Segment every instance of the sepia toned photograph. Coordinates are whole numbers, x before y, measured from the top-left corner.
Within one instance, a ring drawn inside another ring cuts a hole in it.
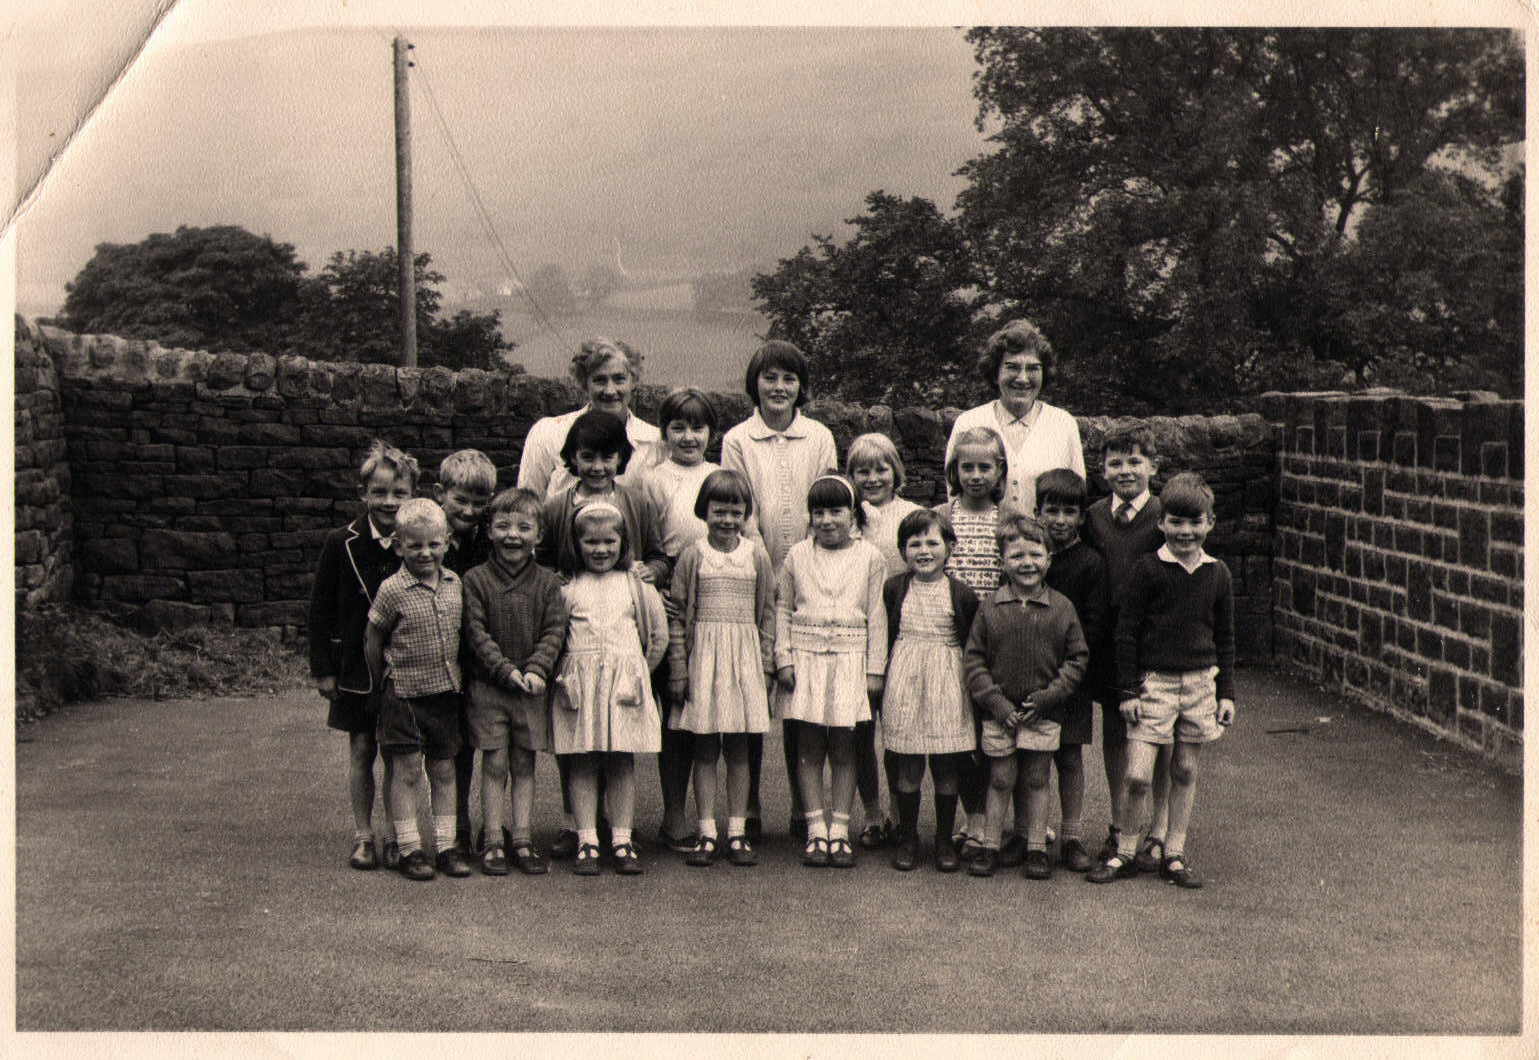
[[[1312,25],[1261,4],[1226,26],[1206,14],[978,6],[888,12],[530,10],[495,19],[473,5],[30,0],[7,19],[16,166],[4,202],[14,310],[14,1035],[29,1053],[110,1031],[100,1048],[318,1051],[413,1047],[842,1055],[850,1050],[1165,1053],[1525,1055],[1526,152],[1530,23],[1500,4],[1401,25],[1328,5]]]

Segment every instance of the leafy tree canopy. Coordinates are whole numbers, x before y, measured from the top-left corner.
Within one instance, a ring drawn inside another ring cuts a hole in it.
[[[754,285],[774,328],[832,364],[860,363],[853,386],[910,372],[906,358],[918,355],[923,379],[968,374],[977,333],[986,320],[1026,315],[1052,340],[1062,368],[1052,397],[1080,411],[1170,412],[1223,407],[1266,388],[1340,384],[1344,378],[1445,390],[1473,384],[1520,390],[1522,335],[1522,177],[1502,174],[1501,152],[1523,137],[1523,63],[1512,33],[1486,30],[1037,29],[1001,27],[972,29],[979,128],[991,131],[992,150],[964,164],[956,213],[883,241],[871,238],[870,225],[892,214],[876,205],[843,245],[821,237]],[[896,270],[902,261],[946,260],[953,293],[978,288],[976,311],[951,323],[951,349],[927,328],[951,301],[934,297],[916,302],[869,283],[872,271],[835,267],[847,255]],[[962,261],[935,253],[940,233]],[[927,335],[922,355],[902,335]]]
[[[70,285],[59,323],[78,333],[107,333],[188,348],[301,354],[315,359],[393,363],[399,358],[396,250],[335,253],[318,275],[311,276],[292,245],[257,236],[237,226],[181,227],[173,234],[154,234],[133,245],[102,244]],[[511,345],[501,336],[498,313],[476,314],[464,309],[446,321],[440,315],[442,274],[432,269],[428,253],[415,257],[419,365],[492,368]]]

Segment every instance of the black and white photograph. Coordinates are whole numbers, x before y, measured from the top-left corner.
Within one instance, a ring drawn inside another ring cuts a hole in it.
[[[13,980],[16,1055],[457,1050],[468,1054],[1011,1055],[1519,1057],[1533,1047],[1524,768],[1527,318],[1526,146],[1533,12],[1498,2],[1451,8],[1015,4],[514,6],[332,0],[27,0],[0,20],[13,155],[0,256],[13,314]]]

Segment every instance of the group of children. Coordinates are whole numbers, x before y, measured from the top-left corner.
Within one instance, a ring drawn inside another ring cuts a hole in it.
[[[1159,456],[1147,425],[1120,426],[1106,436],[1103,469],[1114,494],[1088,507],[1086,482],[1067,468],[1040,475],[1032,514],[1001,504],[1007,469],[1002,439],[988,428],[962,432],[945,467],[950,500],[930,510],[900,497],[905,468],[892,441],[877,433],[855,438],[840,474],[832,434],[800,411],[808,397],[808,363],[794,345],[772,340],[754,353],[744,381],[755,411],[722,437],[722,467],[704,460],[719,423],[710,399],[693,387],[672,391],[659,409],[665,458],[653,461],[638,486],[616,482],[634,456],[622,419],[593,407],[573,420],[560,453],[572,481],[547,498],[525,489],[495,490],[496,469],[483,454],[466,449],[443,460],[432,500],[416,497],[418,462],[377,441],[360,468],[364,515],[328,536],[319,562],[310,611],[311,663],[333,727],[349,732],[354,869],[395,868],[409,878],[549,869],[530,831],[536,752],[555,752],[567,821],[549,856],[571,858],[577,875],[598,875],[605,846],[617,874],[643,871],[634,831],[635,755],[661,752],[691,766],[699,821],[695,835],[660,834],[691,865],[753,865],[762,828],[757,786],[765,732],[780,718],[792,795],[792,828],[807,866],[853,867],[857,848],[889,847],[894,869],[917,867],[921,784],[927,767],[934,787],[936,869],[982,876],[1019,864],[1028,878],[1049,878],[1056,860],[1100,883],[1152,870],[1181,887],[1202,885],[1184,850],[1201,747],[1233,720],[1234,638],[1229,570],[1202,550],[1213,521],[1213,495],[1197,474],[1175,475],[1151,497]],[[1094,857],[1083,839],[1084,746],[1092,738],[1092,702],[1102,703],[1103,750],[1113,818],[1106,842]],[[375,755],[380,755],[392,834],[378,850],[372,824]],[[427,777],[437,860],[427,856],[416,818],[422,773]],[[472,840],[468,790],[477,751],[481,761],[481,834]],[[875,719],[880,720],[893,825],[881,808]],[[661,770],[665,802],[683,800],[673,763]],[[1056,837],[1049,824],[1053,767],[1063,814]],[[858,792],[867,826],[853,837],[849,821]],[[718,763],[725,759],[725,799],[718,790]]]

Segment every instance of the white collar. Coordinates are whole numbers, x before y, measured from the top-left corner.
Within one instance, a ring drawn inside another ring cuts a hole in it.
[[[1039,399],[1034,400],[1032,405],[1024,415],[1017,417],[1012,415],[1001,399],[995,399],[994,404],[994,412],[996,420],[1002,427],[1017,423],[1029,428],[1033,426],[1040,413],[1043,402]]]
[[[1200,549],[1195,563],[1189,565],[1177,559],[1167,544],[1162,544],[1157,551],[1157,556],[1163,561],[1179,565],[1189,573],[1194,572],[1205,564],[1218,562],[1210,555]]]
[[[791,421],[783,431],[778,431],[768,425],[761,415],[760,410],[756,407],[751,415],[749,432],[752,437],[759,440],[763,440],[771,438],[778,434],[782,434],[788,438],[804,437],[807,433],[802,416],[799,409],[793,411],[793,416]]]
[[[393,543],[393,534],[389,535],[385,535],[380,533],[370,517],[366,515],[365,520],[369,528],[371,538],[383,547],[392,547]]]
[[[1151,493],[1146,487],[1139,495],[1130,501],[1124,502],[1113,493],[1112,499],[1111,510],[1114,515],[1121,505],[1125,504],[1129,511],[1129,519],[1136,517],[1151,498]]]

